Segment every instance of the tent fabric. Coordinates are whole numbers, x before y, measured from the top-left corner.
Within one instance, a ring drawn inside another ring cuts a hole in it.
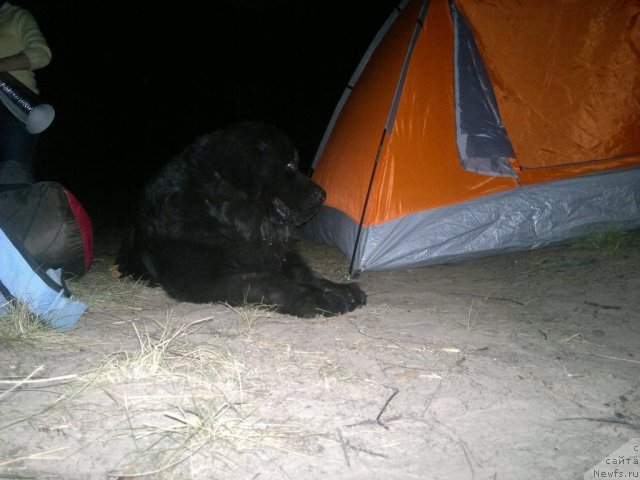
[[[444,212],[468,208],[471,216],[459,220],[468,231],[493,224],[496,229],[502,224],[472,220],[473,211],[479,214],[489,205],[506,213],[550,211],[562,198],[556,187],[567,187],[565,204],[575,209],[571,218],[580,218],[584,228],[567,228],[552,219],[567,216],[544,215],[533,231],[538,237],[529,235],[525,223],[514,224],[515,241],[488,229],[484,246],[471,248],[474,255],[516,248],[524,249],[562,239],[553,232],[587,231],[589,225],[634,227],[638,211],[636,193],[638,182],[620,190],[610,180],[609,172],[624,171],[618,178],[635,178],[634,169],[640,167],[640,33],[640,4],[631,1],[563,0],[542,5],[538,1],[486,2],[479,0],[410,0],[401,4],[381,29],[341,99],[313,163],[313,178],[328,192],[323,210],[307,229],[311,236],[342,247],[356,269],[393,268],[436,261],[465,258],[470,248],[454,238],[466,238],[445,227],[449,219]],[[578,205],[582,195],[573,195],[570,184],[589,188],[601,181],[600,200],[588,196],[589,208]],[[621,219],[613,214],[614,205],[636,201],[635,211]],[[427,236],[448,244],[446,255],[436,254]],[[428,229],[417,218],[427,221],[437,218]],[[539,185],[536,196],[526,187]],[[565,182],[576,178],[585,183]]]
[[[360,221],[375,158],[379,157],[375,179],[362,224],[368,226],[429,208],[439,207],[513,188],[517,183],[513,178],[481,176],[460,168],[455,135],[455,113],[453,87],[453,29],[447,1],[433,0],[429,2],[411,2],[389,28],[356,83],[336,122],[321,159],[314,169],[313,179],[327,190],[326,206],[337,208],[355,220]],[[385,138],[385,142],[380,145],[408,47],[423,4],[428,4],[428,11],[414,49],[392,131]]]
[[[388,270],[468,260],[488,255],[533,249],[587,236],[603,231],[622,230],[640,228],[640,169],[632,169],[532,185],[449,206],[422,211],[365,228],[361,232],[359,246],[350,269],[353,275],[370,270]],[[320,210],[317,220],[310,224],[307,231],[314,239],[330,240],[351,257],[359,224],[337,209],[328,208]]]
[[[624,0],[600,1],[596,0],[562,1],[542,4],[532,0],[517,2],[487,2],[480,0],[464,0],[458,2],[461,10],[473,26],[479,48],[493,82],[500,109],[508,129],[518,163],[524,170],[610,161],[616,167],[618,159],[640,155],[640,138],[637,127],[640,114],[640,2]]]

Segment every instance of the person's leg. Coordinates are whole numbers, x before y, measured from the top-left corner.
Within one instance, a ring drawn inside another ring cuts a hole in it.
[[[0,105],[0,184],[29,184],[34,182],[34,176],[38,136],[28,133],[16,118],[2,105]]]

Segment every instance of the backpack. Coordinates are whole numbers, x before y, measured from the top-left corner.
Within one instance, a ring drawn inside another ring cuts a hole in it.
[[[61,269],[65,278],[80,276],[90,270],[94,252],[93,228],[89,215],[74,195],[57,182],[40,182],[30,185],[12,185],[0,186],[0,227],[13,242],[17,246],[25,251],[43,268]]]
[[[46,269],[40,265],[22,248],[14,243],[10,237],[0,228],[0,315],[8,314],[16,303],[26,306],[30,313],[38,316],[53,328],[64,330],[72,328],[83,313],[88,308],[87,304],[74,298],[65,286],[61,275],[62,269]]]
[[[63,282],[65,278],[82,275],[90,269],[94,254],[93,231],[91,219],[76,197],[61,185],[55,182],[42,182],[30,185],[0,185],[0,315],[7,314],[10,305],[17,302],[26,306],[31,313],[39,316],[54,328],[71,329],[86,309],[86,304],[73,298]]]

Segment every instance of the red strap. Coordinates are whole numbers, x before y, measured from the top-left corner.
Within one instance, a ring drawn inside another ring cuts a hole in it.
[[[77,198],[69,191],[65,188],[63,188],[68,200],[69,205],[73,213],[80,231],[83,243],[85,272],[89,270],[93,261],[94,249],[93,229],[91,220],[88,214]]]

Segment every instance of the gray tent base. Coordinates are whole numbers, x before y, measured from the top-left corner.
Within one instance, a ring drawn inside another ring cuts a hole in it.
[[[522,187],[462,203],[407,215],[381,224],[363,228],[353,264],[353,275],[370,270],[391,270],[462,261],[500,253],[528,250],[590,236],[607,231],[630,230],[640,227],[640,169],[627,169]],[[323,207],[318,214],[303,230],[309,238],[337,246],[351,259],[359,224],[335,208]]]

